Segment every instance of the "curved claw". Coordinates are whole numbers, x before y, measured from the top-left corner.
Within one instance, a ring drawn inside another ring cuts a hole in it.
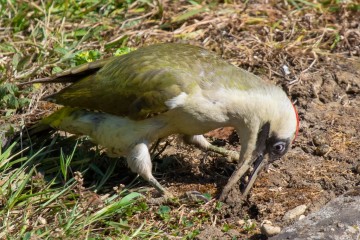
[[[215,146],[211,144],[208,147],[207,145],[207,150],[220,154],[227,158],[227,161],[230,162],[239,162],[240,156],[238,152],[230,150],[228,150],[224,148]]]
[[[227,150],[226,157],[227,155],[227,161],[232,163],[236,162],[239,162],[240,156],[240,154],[239,153],[235,151]]]
[[[193,144],[201,149],[210,151],[223,155],[223,156],[227,157],[228,162],[239,162],[240,157],[239,153],[220,147],[210,144],[203,135],[184,135],[183,139],[184,139],[185,142],[189,144]]]
[[[146,201],[148,204],[153,205],[162,205],[168,202],[169,198],[168,198],[164,196],[156,198],[151,198]]]

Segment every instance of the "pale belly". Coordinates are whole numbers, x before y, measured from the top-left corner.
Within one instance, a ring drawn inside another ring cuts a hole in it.
[[[223,116],[219,115],[215,116],[216,113],[212,112],[206,112],[208,113],[200,112],[190,112],[183,109],[175,109],[170,111],[163,114],[162,118],[165,123],[170,130],[170,134],[174,133],[190,135],[197,135],[206,133],[217,128],[226,126],[228,125],[226,120]],[[167,131],[164,131],[164,134],[167,134]]]
[[[103,113],[98,113],[82,111],[78,114],[73,114],[63,121],[60,128],[66,131],[90,136],[94,142],[105,147],[112,156],[125,156],[131,148],[138,143],[143,143],[150,144],[159,138],[167,137],[172,134],[199,135],[226,125],[226,120],[223,116],[216,113],[216,111],[193,111],[181,108],[177,108],[166,112],[152,118],[139,121],[132,120],[126,117],[121,117]]]

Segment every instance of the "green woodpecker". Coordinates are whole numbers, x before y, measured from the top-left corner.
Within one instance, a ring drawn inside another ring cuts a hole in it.
[[[65,106],[42,121],[54,128],[77,134],[88,135],[97,143],[107,148],[109,154],[115,156],[125,156],[132,171],[139,174],[165,196],[170,195],[152,175],[152,164],[149,152],[149,145],[159,138],[163,138],[171,134],[182,134],[187,142],[206,150],[210,150],[239,159],[239,164],[221,193],[220,200],[224,200],[234,185],[253,167],[250,179],[242,194],[247,194],[265,163],[279,158],[287,152],[298,131],[298,115],[293,105],[282,89],[266,82],[249,72],[229,64],[214,54],[196,46],[169,43],[144,47],[125,55],[86,64],[45,79],[38,79],[31,82],[67,82],[73,84],[44,99]],[[233,126],[239,135],[241,146],[240,155],[212,145],[200,134],[225,126]]]

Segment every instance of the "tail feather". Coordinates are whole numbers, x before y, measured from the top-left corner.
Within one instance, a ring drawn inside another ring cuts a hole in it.
[[[72,83],[76,82],[85,77],[97,71],[99,69],[88,69],[90,70],[79,73],[73,74],[70,73],[66,75],[62,76],[60,76],[56,75],[52,77],[48,77],[36,79],[32,80],[32,81],[20,83],[18,84],[19,86],[37,83],[42,83],[46,84],[55,83]]]
[[[56,74],[50,77],[36,79],[28,82],[19,83],[18,85],[20,86],[25,85],[36,83],[46,83],[44,84],[53,83],[73,83],[78,81],[84,78],[85,77],[93,74],[103,67],[104,65],[113,59],[114,58],[110,58],[108,59],[104,59],[91,62],[72,68]]]
[[[64,107],[56,111],[50,115],[44,118],[40,121],[40,124],[45,125],[51,126],[53,128],[58,129],[64,119],[68,118],[72,114],[80,109],[76,108],[68,107]]]

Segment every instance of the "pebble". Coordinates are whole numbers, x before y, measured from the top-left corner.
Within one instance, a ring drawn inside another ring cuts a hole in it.
[[[39,215],[38,220],[42,225],[46,225],[47,224],[47,220],[41,216],[40,217]]]
[[[304,219],[305,217],[305,215],[300,215],[298,221],[299,219],[299,221]]]
[[[337,227],[340,228],[344,228],[346,226],[344,224],[339,222],[338,224],[337,222]]]
[[[239,226],[241,226],[245,225],[245,224],[249,226],[253,224],[252,220],[250,219],[245,220],[241,219],[239,220],[237,221],[239,222],[237,222]]]
[[[302,215],[303,215],[305,211],[307,208],[307,206],[305,205],[302,205],[298,206],[293,209],[292,209],[285,213],[284,218],[283,216],[283,220],[291,220],[297,218]]]
[[[262,234],[268,236],[266,237],[271,237],[276,235],[280,233],[281,232],[281,228],[277,226],[273,226],[271,221],[265,220],[261,223],[260,230]]]
[[[326,144],[326,140],[323,136],[319,135],[317,135],[313,137],[313,142],[315,146],[318,146]]]
[[[360,174],[360,165],[359,163],[356,167],[355,165],[355,172],[359,174]]]
[[[241,219],[237,222],[239,226],[241,226],[245,224],[245,220]]]
[[[229,235],[233,237],[232,239],[234,239],[234,237],[236,237],[240,235],[240,233],[234,229],[229,229],[231,230],[227,231],[227,235]]]
[[[330,146],[326,144],[321,144],[323,145],[318,146],[315,151],[315,154],[318,156],[323,156],[329,152],[330,150]]]

